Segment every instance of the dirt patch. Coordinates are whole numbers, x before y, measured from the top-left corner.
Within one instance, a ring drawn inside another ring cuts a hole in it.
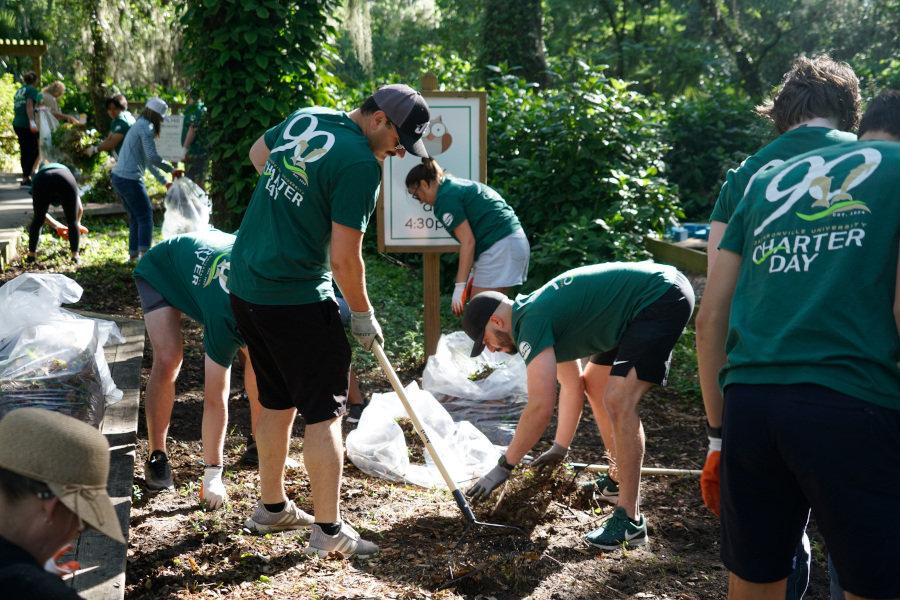
[[[425,460],[425,447],[415,429],[411,419],[405,418],[399,418],[395,421],[402,430],[406,446],[410,463],[424,464]]]

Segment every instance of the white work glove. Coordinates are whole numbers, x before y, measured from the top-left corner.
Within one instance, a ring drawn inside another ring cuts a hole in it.
[[[367,312],[351,312],[351,333],[363,348],[370,351],[375,341],[382,345],[384,341],[382,330],[374,315],[374,309],[369,309]]]
[[[495,489],[505,482],[510,476],[512,471],[505,466],[505,457],[501,457],[499,463],[486,474],[480,478],[478,482],[465,493],[469,498],[476,502],[487,499]]]
[[[568,448],[562,446],[554,442],[551,448],[543,453],[536,459],[529,464],[530,468],[541,470],[548,467],[552,469],[563,462],[567,458]]]
[[[204,471],[204,474],[200,490],[200,501],[205,504],[210,509],[214,510],[223,506],[227,498],[227,493],[223,478],[223,466],[207,466]]]
[[[468,282],[459,282],[455,284],[451,304],[452,312],[457,315],[462,315],[464,307],[463,297]]]
[[[98,152],[99,151],[97,146],[93,145],[85,149],[85,154],[88,156],[92,156]]]
[[[30,130],[33,134],[38,132],[38,127],[35,121],[31,120],[29,123]]]

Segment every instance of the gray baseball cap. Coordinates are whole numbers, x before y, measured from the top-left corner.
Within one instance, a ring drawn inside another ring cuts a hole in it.
[[[422,95],[407,85],[401,84],[392,84],[380,87],[374,94],[374,99],[380,108],[397,128],[401,144],[408,152],[421,157],[429,157],[421,138],[430,120],[430,114],[428,106]]]

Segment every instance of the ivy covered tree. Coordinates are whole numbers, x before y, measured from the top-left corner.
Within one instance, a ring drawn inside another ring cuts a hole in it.
[[[482,48],[481,65],[485,67],[506,63],[528,81],[546,85],[548,78],[547,64],[544,50],[543,29],[543,17],[541,0],[486,0],[482,17]]]
[[[328,19],[338,5],[337,0],[192,0],[186,5],[182,18],[184,33],[181,55],[184,72],[191,86],[197,90],[208,108],[206,128],[212,171],[211,196],[213,204],[213,220],[217,226],[230,229],[238,226],[257,180],[257,175],[246,155],[259,135],[300,106],[331,103],[323,85],[328,76],[325,67],[329,64],[334,30]]]

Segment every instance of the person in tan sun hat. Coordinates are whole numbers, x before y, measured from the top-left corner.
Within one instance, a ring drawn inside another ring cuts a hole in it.
[[[68,416],[40,409],[23,408],[14,411],[0,421],[0,589],[5,597],[21,599],[38,598],[66,599],[80,597],[57,577],[43,570],[42,566],[62,548],[76,539],[84,527],[92,527],[118,542],[125,543],[120,524],[107,491],[109,467],[109,447],[105,437],[93,427]]]

